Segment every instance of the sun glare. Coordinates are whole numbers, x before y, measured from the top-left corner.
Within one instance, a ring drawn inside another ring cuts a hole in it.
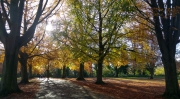
[[[47,32],[48,31],[52,31],[53,29],[52,25],[50,24],[49,23],[46,27]]]

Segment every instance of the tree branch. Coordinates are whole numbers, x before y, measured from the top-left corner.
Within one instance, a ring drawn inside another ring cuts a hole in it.
[[[43,39],[44,38],[46,29],[45,29],[42,37],[38,42],[38,44],[37,42],[33,49],[30,53],[30,54],[34,51],[36,47]],[[47,24],[47,19],[46,21],[46,26]]]
[[[23,46],[27,44],[33,37],[35,32],[36,26],[37,25],[41,15],[42,15],[42,14],[43,0],[40,0],[39,3],[38,8],[35,19],[33,23],[30,28],[26,31],[22,37],[20,37],[20,39],[19,42],[20,40],[19,45],[22,46]]]
[[[45,16],[37,23],[39,24],[40,23],[45,19],[50,16],[55,9],[59,4],[61,0],[58,0],[58,1],[54,7],[55,8],[51,8],[53,9]],[[43,12],[45,8],[45,5],[42,10]],[[45,1],[47,2],[49,0]]]
[[[25,0],[20,0],[19,9],[18,7],[19,11],[18,16],[19,20],[18,18],[19,23],[18,21],[19,24],[18,25],[18,31],[22,30],[21,29],[22,18],[23,16],[24,4]]]

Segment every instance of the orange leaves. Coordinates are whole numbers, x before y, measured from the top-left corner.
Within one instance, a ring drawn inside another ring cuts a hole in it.
[[[5,54],[3,53],[1,53],[0,56],[0,63],[3,63]]]
[[[9,95],[9,96],[2,98],[0,99],[34,99],[35,95],[38,91],[40,87],[40,83],[35,79],[32,79],[31,78],[30,83],[26,84],[21,84],[19,85],[20,89],[24,92],[18,93],[14,93]]]
[[[89,88],[100,95],[105,95],[109,98],[108,99],[114,98],[113,99],[148,99],[164,99],[159,95],[162,95],[164,91],[164,82],[162,81],[151,80],[151,82],[148,81],[150,80],[136,79],[124,79],[104,78],[103,81],[107,84],[101,85],[94,84],[94,79],[92,78],[86,78],[86,82],[78,81],[73,79],[69,79],[73,82],[81,86],[85,86],[85,87]]]

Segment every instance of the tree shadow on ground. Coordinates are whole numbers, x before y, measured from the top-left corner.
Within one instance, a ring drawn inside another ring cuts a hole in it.
[[[115,80],[108,78],[110,79],[103,79],[103,81],[107,84],[100,85],[94,84],[94,79],[90,78],[86,79],[86,82],[85,82],[73,80],[71,78],[71,81],[77,84],[82,86],[86,86],[90,88],[92,90],[97,92],[102,93],[106,95],[112,96],[116,99],[163,99],[162,95],[165,89],[164,85],[162,84],[143,82],[135,82],[127,80]]]
[[[95,99],[91,93],[92,92],[90,92],[84,88],[78,85],[74,84],[71,82],[64,79],[57,79],[51,78],[51,79],[47,81],[45,80],[41,81],[41,90],[36,94],[36,98],[41,98],[52,99],[56,98],[60,97],[58,98],[76,99]],[[110,99],[108,98],[102,98],[105,99]]]

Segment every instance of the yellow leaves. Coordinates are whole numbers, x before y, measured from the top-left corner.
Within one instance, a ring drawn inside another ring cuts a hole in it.
[[[106,61],[105,60],[106,65],[109,65],[111,62],[114,66],[118,66],[127,65],[129,62],[128,58],[129,56],[127,50],[126,52],[126,47],[128,46],[124,45],[121,45],[123,46],[119,49],[113,49],[114,55],[110,58],[108,59],[109,63]]]
[[[74,65],[69,66],[70,70],[74,70],[79,71],[79,67],[77,65],[73,64]]]
[[[88,61],[89,62],[85,62],[84,65],[84,70],[88,72],[89,74],[92,70],[92,62]]]
[[[0,63],[3,63],[5,54],[3,53],[1,53],[0,56]]]
[[[34,66],[32,72],[35,74],[43,74],[46,70],[46,68],[39,66]]]
[[[128,61],[126,60],[121,60],[119,61],[118,61],[116,66],[120,67],[121,66],[127,65],[128,63]]]
[[[32,66],[44,66],[48,64],[48,60],[42,57],[34,57],[32,61]]]
[[[74,70],[79,71],[80,65],[80,61],[76,60],[73,60],[71,64],[69,66],[70,70]],[[86,62],[84,62],[84,70],[90,73],[92,70],[92,62],[88,61]]]

